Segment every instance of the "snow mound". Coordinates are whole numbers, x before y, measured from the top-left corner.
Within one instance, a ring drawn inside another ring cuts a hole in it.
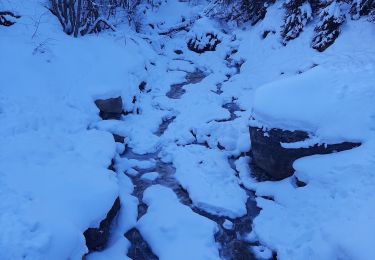
[[[338,69],[334,66],[323,65],[314,68],[302,74],[287,78],[276,82],[270,83],[262,87],[256,92],[254,100],[254,116],[259,122],[264,122],[265,126],[276,127],[293,130],[298,129],[314,132],[318,136],[327,140],[365,140],[371,133],[371,126],[373,122],[372,118],[375,114],[375,108],[373,105],[373,99],[375,95],[375,89],[371,83],[372,80],[375,76],[374,64],[369,64],[370,66],[362,70],[357,67],[354,68],[349,65],[345,68]]]
[[[235,176],[235,172],[229,165],[227,157],[224,152],[214,149],[210,149],[200,145],[189,145],[184,147],[176,147],[170,148],[164,156],[168,155],[172,157],[173,164],[176,168],[175,177],[184,188],[188,191],[189,195],[192,200],[194,205],[210,213],[222,216],[227,216],[233,218],[243,216],[246,212],[246,205],[247,197],[246,193],[240,186],[239,181]]]
[[[139,221],[137,225],[142,235],[150,245],[154,253],[158,255],[161,260],[190,259],[219,259],[218,249],[214,239],[214,234],[218,229],[216,223],[206,218],[195,213],[187,206],[182,205],[179,201],[177,197],[171,189],[159,185],[155,185],[147,189],[144,193],[143,201],[149,206],[146,214]]]

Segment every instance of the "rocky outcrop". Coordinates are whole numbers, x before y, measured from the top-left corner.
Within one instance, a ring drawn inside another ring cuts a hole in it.
[[[288,177],[294,174],[293,163],[294,161],[299,158],[316,154],[327,154],[351,149],[359,146],[361,143],[345,142],[334,144],[315,144],[309,147],[291,148],[283,147],[281,143],[292,143],[304,141],[309,139],[309,133],[302,131],[291,131],[275,128],[267,130],[256,127],[250,127],[250,135],[252,146],[251,154],[252,158],[253,169],[255,169],[255,176],[257,173],[257,169],[261,174],[266,173],[270,180],[280,180]]]
[[[84,234],[86,241],[86,245],[89,250],[89,252],[94,251],[98,251],[104,249],[108,241],[110,234],[110,226],[117,214],[120,209],[120,200],[118,196],[112,207],[108,213],[107,214],[106,218],[100,222],[100,224],[98,228],[88,228],[84,233]]]
[[[118,96],[120,97],[105,99],[97,99],[95,102],[96,106],[99,108],[100,112],[100,116],[103,120],[112,119],[120,119],[122,114],[123,108],[123,104],[121,96]]]

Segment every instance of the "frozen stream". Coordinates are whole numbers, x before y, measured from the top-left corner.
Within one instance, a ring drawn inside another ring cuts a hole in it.
[[[244,237],[251,232],[252,221],[259,212],[254,199],[254,193],[242,187],[246,192],[248,196],[246,205],[247,213],[242,217],[231,219],[227,217],[219,216],[209,213],[193,205],[188,193],[179,183],[174,176],[176,171],[175,167],[170,163],[163,162],[158,156],[158,152],[140,155],[135,153],[129,147],[122,155],[123,158],[141,161],[150,161],[155,166],[145,169],[134,167],[138,175],[128,175],[131,179],[134,185],[134,190],[132,195],[138,198],[139,202],[137,220],[146,214],[148,207],[142,200],[144,191],[152,185],[160,185],[170,188],[175,193],[182,204],[189,207],[196,213],[217,223],[218,230],[215,235],[215,240],[219,246],[220,257],[224,259],[256,259],[250,248],[258,244],[245,241]],[[157,259],[157,257],[152,251],[147,243],[142,237],[141,233],[135,228],[128,231],[125,235],[132,245],[128,251],[128,256],[134,259]],[[186,74],[186,82],[172,85],[171,90],[167,93],[167,97],[173,99],[180,99],[186,91],[182,88],[189,84],[194,84],[200,82],[206,76],[202,71],[196,70],[195,72]],[[235,111],[241,111],[233,99],[232,102],[224,105],[223,108],[227,109],[230,113],[231,117],[223,122],[231,121],[236,119]],[[176,117],[166,120],[160,125],[158,130],[155,134],[161,137]],[[157,178],[152,180],[141,178],[143,174],[156,172],[159,174]],[[230,223],[231,227],[226,226],[224,223]],[[234,168],[233,164],[230,160],[229,164]]]

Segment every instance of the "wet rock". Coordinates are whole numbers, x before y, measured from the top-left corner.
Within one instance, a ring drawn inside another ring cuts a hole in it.
[[[126,233],[125,236],[131,243],[127,256],[132,259],[141,260],[155,260],[159,259],[152,251],[148,244],[147,243],[143,238],[140,233],[137,229],[133,228]]]
[[[116,216],[120,208],[120,201],[119,197],[117,197],[112,207],[104,220],[102,220],[98,228],[88,228],[84,233],[84,234],[86,241],[86,245],[89,250],[89,252],[103,250],[107,244],[110,234],[110,226],[112,222]]]
[[[96,106],[99,108],[100,112],[100,116],[103,120],[112,119],[120,119],[122,114],[123,104],[121,96],[118,96],[120,97],[105,99],[99,99],[95,101]]]
[[[124,143],[125,138],[122,136],[115,134],[113,134],[113,135],[115,142],[122,143]]]
[[[308,184],[300,180],[296,177],[295,180],[295,184],[298,188],[303,187],[304,187]]]
[[[359,146],[361,143],[345,142],[334,144],[318,144],[305,148],[286,148],[282,147],[281,143],[292,143],[306,140],[310,137],[307,132],[297,130],[295,131],[291,131],[274,128],[267,131],[257,127],[250,127],[250,135],[252,146],[251,154],[252,158],[252,162],[257,167],[252,167],[253,170],[259,168],[262,170],[270,177],[270,180],[280,180],[293,175],[294,171],[292,166],[294,161],[299,158],[316,154],[327,154],[351,149]],[[258,172],[254,172],[255,176]]]
[[[187,44],[188,49],[192,51],[200,54],[205,52],[208,51],[215,51],[217,46],[221,43],[221,42],[215,34],[211,33],[207,33],[199,37],[200,36],[196,36],[190,39]]]
[[[115,168],[115,160],[113,159],[112,158],[111,163],[108,167],[108,169],[114,172],[116,171]]]

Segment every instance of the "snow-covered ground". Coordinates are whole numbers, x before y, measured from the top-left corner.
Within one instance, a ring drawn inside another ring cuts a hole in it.
[[[372,250],[375,239],[375,201],[374,197],[375,177],[375,88],[373,84],[375,76],[375,25],[363,19],[346,22],[336,43],[321,54],[310,47],[314,24],[314,20],[298,38],[282,46],[279,33],[283,18],[282,1],[278,1],[268,9],[265,19],[256,25],[242,30],[230,28],[206,17],[198,18],[206,5],[169,0],[147,14],[143,23],[158,25],[152,29],[148,25],[138,34],[125,26],[119,26],[117,32],[107,32],[75,39],[62,33],[57,20],[36,0],[21,0],[6,4],[23,16],[14,26],[0,28],[0,229],[0,259],[79,259],[87,252],[83,232],[89,227],[95,227],[105,216],[118,195],[121,200],[121,209],[113,225],[109,244],[104,251],[88,254],[87,259],[125,259],[131,244],[123,234],[136,227],[159,259],[220,259],[221,244],[214,239],[222,224],[209,218],[213,215],[225,220],[224,229],[236,228],[231,222],[246,215],[249,191],[255,191],[260,212],[246,236],[237,238],[252,242],[252,249],[259,259],[272,257],[272,250],[281,259],[372,259]],[[363,144],[358,148],[340,153],[302,158],[295,162],[296,176],[308,185],[296,188],[292,177],[278,182],[256,182],[249,169],[250,158],[244,155],[251,147],[248,128],[251,123],[313,132],[318,142],[359,141]],[[119,120],[101,120],[94,99],[120,96],[124,102],[124,110],[131,112]],[[153,184],[164,177],[154,169],[160,162],[171,165],[175,182],[188,192],[191,203],[187,205],[171,188]],[[203,36],[208,32],[216,34],[221,42],[215,51],[198,54],[187,49],[187,42],[196,35]],[[184,31],[167,36],[158,34],[181,23],[190,20],[193,24],[188,34]],[[127,147],[137,154],[137,158],[126,158],[122,153],[125,146],[114,142],[111,133],[124,136]],[[150,185],[140,197],[135,197],[134,178]],[[172,85],[181,83],[184,91],[177,99],[167,95]],[[137,206],[142,203],[148,207],[144,215],[137,219]],[[164,132],[158,133],[160,124],[169,118],[170,123]],[[147,82],[146,92],[140,92],[138,86],[143,81]],[[114,157],[116,173],[107,169]],[[277,32],[262,39],[265,30]],[[198,81],[191,78],[197,70],[201,76]]]

